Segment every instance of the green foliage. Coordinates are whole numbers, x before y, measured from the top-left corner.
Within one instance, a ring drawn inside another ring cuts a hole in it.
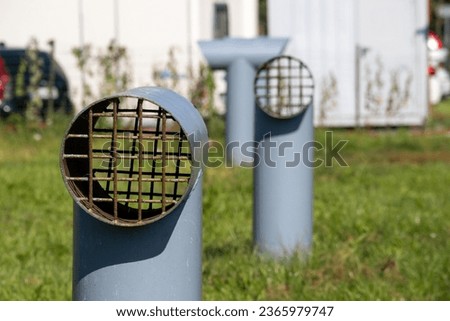
[[[349,140],[342,154],[350,167],[321,167],[315,170],[314,227],[313,256],[306,262],[297,257],[279,262],[255,255],[252,248],[252,171],[248,169],[232,169],[220,168],[208,169],[205,179],[204,216],[204,298],[208,300],[449,300],[450,276],[448,266],[450,247],[448,240],[450,225],[448,218],[449,198],[445,195],[450,177],[450,153],[447,134],[428,129],[422,130],[397,129],[393,130],[333,130],[334,141]],[[325,147],[326,130],[317,129],[315,137]],[[450,102],[438,106],[439,112],[450,112]],[[324,159],[326,150],[322,150],[316,156]]]
[[[39,45],[36,39],[32,38],[26,48],[25,55],[20,61],[17,74],[15,80],[15,91],[14,93],[16,97],[22,97],[29,96],[31,99],[27,101],[25,116],[29,123],[35,124],[42,121],[42,116],[43,102],[38,92],[40,83],[43,75],[42,70],[43,61],[39,56]],[[29,83],[26,84],[25,79],[27,73],[29,76]]]
[[[100,86],[100,95],[105,96],[126,90],[131,80],[130,67],[128,54],[126,48],[117,44],[115,40],[111,40],[105,52],[100,52],[97,58],[100,74],[101,81]]]
[[[94,96],[91,87],[87,81],[87,79],[91,78],[94,74],[91,66],[92,66],[91,62],[92,56],[92,48],[90,44],[88,44],[78,47],[72,48],[72,53],[75,58],[77,62],[77,66],[81,73],[82,77],[82,105],[86,106],[89,101],[91,101]]]
[[[267,19],[268,21],[267,14],[267,0],[258,0],[258,7],[259,5],[258,12],[258,22],[259,34],[262,35],[267,35],[268,33],[268,24]]]
[[[450,0],[430,0],[429,4],[430,22],[430,27],[429,25],[430,30],[437,33],[441,36],[443,35],[445,22],[443,18],[442,17],[438,17],[437,12],[438,7],[443,5],[447,5],[450,4]]]
[[[127,89],[132,79],[128,53],[127,48],[117,44],[115,40],[111,40],[105,50],[100,49],[97,55],[93,53],[92,45],[88,44],[78,47],[72,48],[72,53],[77,61],[77,65],[82,75],[82,103],[85,107],[91,100],[110,95]]]
[[[81,73],[82,77],[82,103],[84,107],[92,100],[128,89],[132,79],[128,53],[126,48],[117,44],[113,39],[109,44],[105,50],[99,50],[98,54],[94,54],[92,47],[89,43],[79,47],[72,48],[72,53],[77,62],[77,66]],[[166,63],[162,66],[158,65],[153,66],[152,80],[158,86],[168,88],[178,92],[183,91],[180,81],[183,77],[187,78],[187,95],[192,102],[198,109],[207,122],[213,117],[217,116],[214,111],[214,96],[215,84],[213,74],[210,68],[203,64],[199,66],[198,70],[194,70],[190,65],[184,73],[180,69],[175,47],[171,47],[168,52],[168,58]]]
[[[186,73],[187,74],[188,90],[188,96],[195,107],[199,110],[206,122],[209,122],[211,118],[217,116],[213,107],[214,105],[214,92],[216,87],[213,72],[208,66],[203,63],[199,65],[198,70],[194,70],[193,66],[188,66]],[[157,64],[153,68],[153,72],[152,76],[153,80],[157,86],[168,88],[176,91],[180,91],[180,81],[184,74],[179,72],[180,68],[176,56],[176,47],[169,48],[167,63],[160,68]]]
[[[171,89],[178,92],[179,81],[182,76],[181,75],[178,70],[179,70],[178,62],[176,58],[176,47],[170,47],[168,53],[168,60],[166,64],[161,67],[157,65],[153,65],[153,72],[152,76],[153,80],[157,86]]]
[[[37,121],[41,119],[43,104],[41,97],[38,93],[39,87],[42,77],[42,68],[43,62],[39,56],[39,51],[37,39],[33,38],[28,46],[26,50],[26,57],[28,65],[30,76],[29,91],[31,98],[27,107],[26,118],[30,121]]]
[[[191,72],[190,82],[189,97],[192,102],[199,110],[205,120],[209,121],[215,115],[214,104],[214,92],[216,87],[213,73],[211,69],[205,64],[201,64],[199,67],[198,75],[196,78]]]
[[[25,54],[20,60],[14,82],[14,96],[20,101],[26,101],[24,113],[27,126],[37,132],[43,127],[52,124],[53,120],[54,102],[53,98],[48,100],[47,110],[45,109],[43,100],[39,91],[42,87],[44,78],[44,70],[43,72],[44,62],[40,56],[40,50],[38,41],[32,37],[25,50]],[[55,63],[52,59],[49,66],[49,76],[47,84],[49,93],[51,93],[55,84]],[[51,58],[54,58],[55,42],[49,39],[48,43],[50,51],[49,54]]]
[[[58,160],[61,138],[69,119],[56,114],[54,125],[41,131],[42,139],[36,141],[31,137],[28,125],[23,118],[10,119],[6,122],[0,123],[0,188],[0,219],[2,251],[0,258],[0,300],[70,300],[71,282],[71,200],[63,185],[59,172]]]
[[[430,127],[424,130],[333,130],[335,141],[341,139],[350,140],[341,153],[350,167],[321,167],[315,170],[314,223],[314,239],[313,254],[307,262],[296,257],[283,261],[275,261],[255,254],[252,248],[252,170],[244,168],[207,168],[204,179],[203,252],[203,296],[205,300],[449,300],[450,276],[448,267],[450,248],[448,237],[450,233],[448,185],[450,178],[450,156],[448,132]],[[0,124],[0,217],[2,253],[0,259],[0,300],[69,300],[71,291],[72,224],[72,201],[63,185],[59,170],[59,147],[69,119],[57,118],[53,126],[44,130],[40,141],[30,141],[28,129],[21,122]],[[209,130],[212,139],[223,141],[223,120],[213,117]],[[325,130],[316,130],[316,139],[325,146]],[[438,105],[437,110],[442,113],[450,113],[450,102]]]
[[[50,126],[53,122],[53,118],[54,116],[53,114],[55,110],[53,93],[52,92],[55,85],[56,71],[56,64],[54,59],[55,55],[55,41],[51,39],[51,40],[48,41],[50,58],[51,60],[49,68],[49,77],[47,85],[48,91],[50,94],[50,98],[48,101],[46,120],[46,124]]]
[[[25,80],[25,76],[27,69],[27,65],[28,65],[27,61],[24,56],[20,61],[17,74],[15,78],[15,86],[14,95],[17,97],[25,97],[27,93],[27,90]]]

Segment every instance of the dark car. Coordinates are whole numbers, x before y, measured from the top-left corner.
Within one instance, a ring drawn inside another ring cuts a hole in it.
[[[24,114],[27,106],[32,98],[32,94],[29,90],[30,80],[31,74],[29,64],[24,63],[28,58],[25,49],[10,48],[2,46],[0,50],[0,116],[5,117],[13,113]],[[55,111],[59,110],[68,113],[72,112],[73,106],[69,96],[69,87],[67,78],[63,70],[57,62],[50,57],[49,53],[42,51],[38,51],[38,57],[41,62],[40,67],[41,75],[38,87],[35,93],[42,99],[42,117],[44,117],[49,106],[52,105]],[[19,95],[18,86],[23,87],[22,94]],[[28,66],[21,71],[21,62],[23,66]],[[21,73],[19,81],[19,73]]]

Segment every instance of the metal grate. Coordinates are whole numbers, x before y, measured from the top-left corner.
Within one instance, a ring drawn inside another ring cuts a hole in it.
[[[189,144],[184,132],[172,115],[159,106],[140,98],[121,97],[104,100],[88,108],[72,125],[65,138],[62,160],[64,177],[77,201],[88,209],[89,213],[104,221],[119,225],[141,225],[153,222],[165,216],[181,201],[187,190],[191,174],[191,156]]]
[[[299,60],[289,56],[281,56],[272,59],[262,65],[258,70],[255,79],[254,86],[256,101],[257,105],[265,112],[269,115],[275,118],[291,118],[296,116],[303,112],[312,102],[314,91],[314,83],[312,75],[308,67]]]

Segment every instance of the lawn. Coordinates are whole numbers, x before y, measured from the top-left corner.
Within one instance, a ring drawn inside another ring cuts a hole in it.
[[[205,300],[450,300],[450,199],[448,191],[450,180],[450,101],[434,107],[433,115],[425,129],[385,129],[333,130],[334,140],[349,140],[341,154],[349,166],[318,167],[315,171],[314,221],[314,239],[313,254],[307,262],[295,257],[285,261],[275,261],[255,255],[252,248],[252,170],[244,168],[209,168],[204,176],[203,275],[203,296]],[[58,118],[53,125],[36,135],[19,122],[0,122],[0,267],[0,300],[71,300],[72,201],[63,184],[59,171],[59,149],[63,133],[70,119]],[[223,120],[215,119],[209,123],[211,137],[220,141],[223,136]],[[324,143],[326,130],[318,129],[315,136],[318,141]]]

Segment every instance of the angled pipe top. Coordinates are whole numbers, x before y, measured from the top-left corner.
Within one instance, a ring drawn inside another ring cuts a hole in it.
[[[234,61],[238,59],[244,59],[256,67],[267,61],[269,59],[281,54],[288,42],[289,38],[260,37],[251,39],[239,38],[226,38],[208,41],[199,41],[199,45],[202,52],[211,68],[216,69],[225,69]]]

